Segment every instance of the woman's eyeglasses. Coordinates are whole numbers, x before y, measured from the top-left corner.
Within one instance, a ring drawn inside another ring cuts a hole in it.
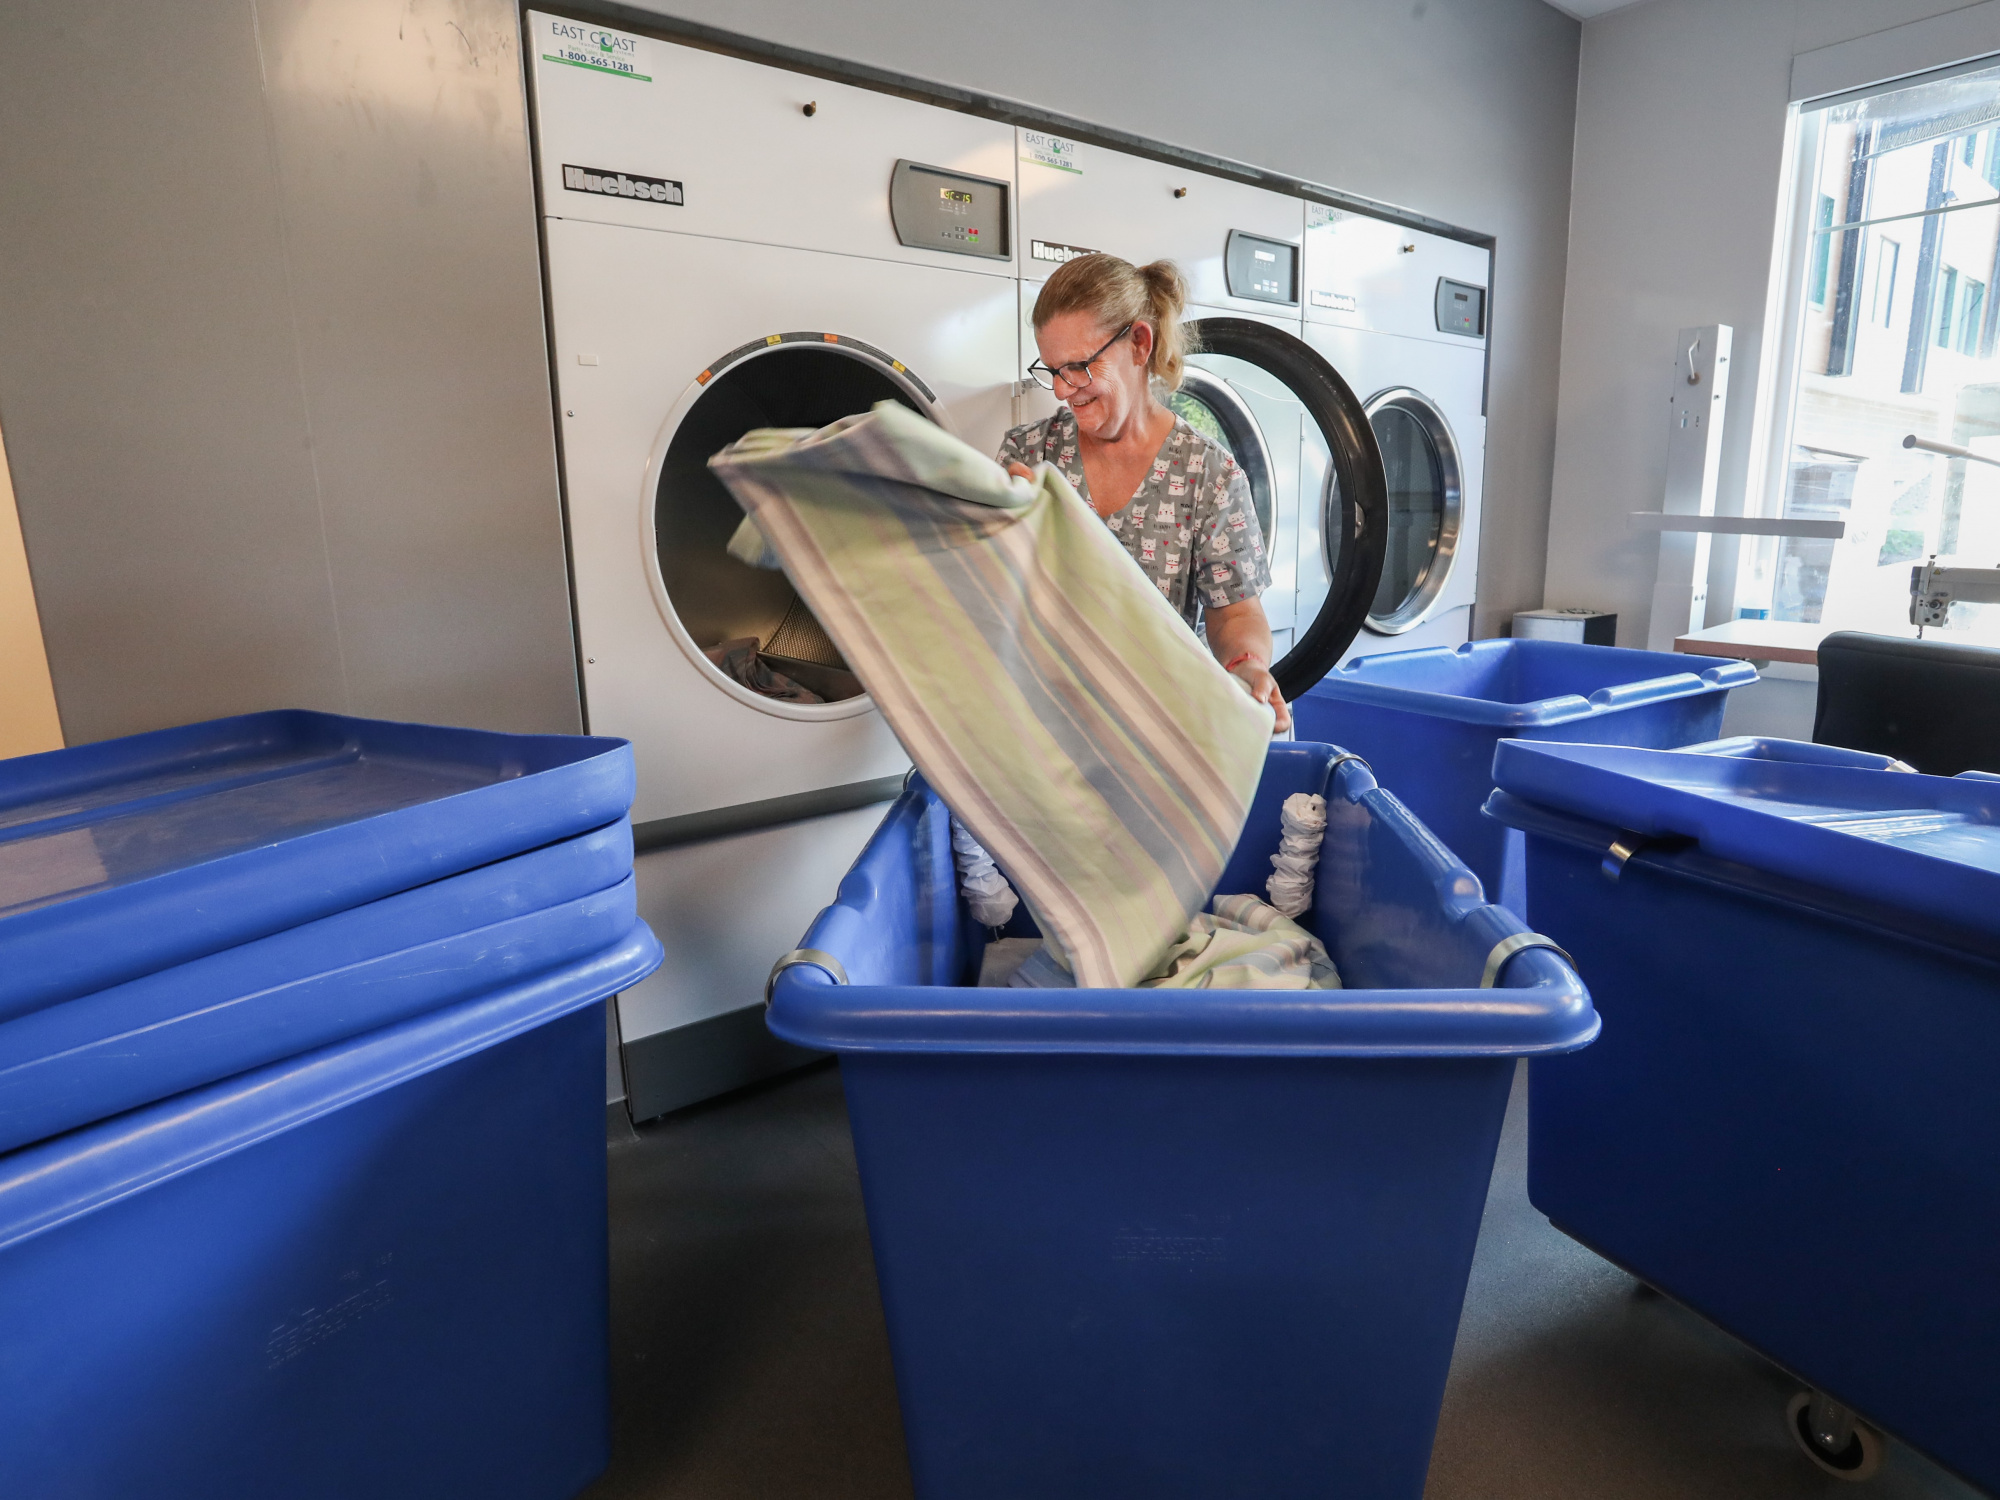
[[[1091,367],[1114,345],[1130,333],[1134,324],[1128,323],[1094,353],[1081,361],[1066,363],[1052,369],[1038,359],[1028,367],[1028,374],[1042,388],[1053,391],[1058,376],[1073,390],[1079,390],[1089,385],[1092,377]]]

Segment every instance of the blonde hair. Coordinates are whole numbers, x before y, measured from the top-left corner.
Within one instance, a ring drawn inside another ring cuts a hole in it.
[[[1154,333],[1149,373],[1171,391],[1181,384],[1187,356],[1198,351],[1198,339],[1181,323],[1189,292],[1184,276],[1171,260],[1158,260],[1139,268],[1112,254],[1092,253],[1065,262],[1052,273],[1037,297],[1031,320],[1038,333],[1052,318],[1078,310],[1089,314],[1108,332],[1138,321],[1147,321]]]

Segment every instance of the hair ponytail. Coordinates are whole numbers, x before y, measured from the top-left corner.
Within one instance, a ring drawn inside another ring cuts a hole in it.
[[[1187,282],[1175,262],[1163,259],[1149,263],[1136,272],[1145,285],[1148,313],[1154,332],[1154,347],[1149,367],[1150,373],[1170,390],[1178,388],[1182,380],[1188,355],[1198,351],[1198,339],[1183,321],[1188,295]]]
[[[1114,255],[1094,253],[1070,260],[1054,270],[1036,299],[1032,322],[1038,331],[1053,317],[1078,310],[1087,313],[1108,332],[1137,321],[1147,321],[1154,336],[1148,371],[1169,390],[1179,387],[1188,355],[1198,351],[1198,341],[1183,321],[1188,295],[1186,280],[1172,260],[1158,260],[1139,268]]]

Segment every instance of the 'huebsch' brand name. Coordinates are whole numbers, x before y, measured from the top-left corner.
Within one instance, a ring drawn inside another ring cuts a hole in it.
[[[674,205],[684,205],[683,185],[680,181],[647,177],[565,164],[562,169],[565,189],[574,191],[650,201]]]
[[[1032,239],[1030,247],[1031,259],[1061,264],[1080,257],[1100,253],[1093,249],[1068,244]]]

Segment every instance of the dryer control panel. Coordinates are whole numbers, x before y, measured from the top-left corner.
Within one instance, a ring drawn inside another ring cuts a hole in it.
[[[1436,325],[1439,331],[1477,338],[1485,335],[1485,288],[1447,278],[1439,278],[1435,295],[1435,311]]]
[[[1228,234],[1225,253],[1225,277],[1229,294],[1236,297],[1285,305],[1297,306],[1298,247],[1293,244],[1233,229]]]
[[[1008,184],[999,180],[976,177],[900,159],[893,170],[890,192],[891,217],[899,241],[906,246],[1005,260],[1012,254],[1008,242]]]

